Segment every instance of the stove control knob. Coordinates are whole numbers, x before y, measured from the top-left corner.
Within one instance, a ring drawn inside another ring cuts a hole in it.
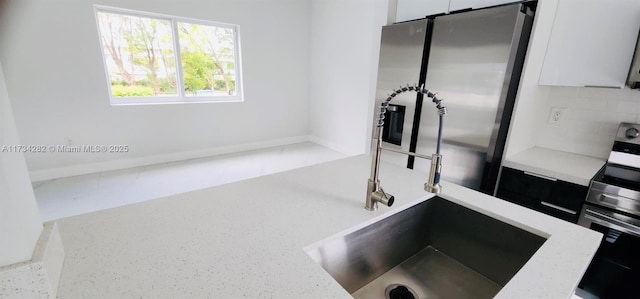
[[[631,139],[636,138],[640,136],[640,131],[638,129],[634,128],[630,128],[626,130],[625,135],[626,137]]]

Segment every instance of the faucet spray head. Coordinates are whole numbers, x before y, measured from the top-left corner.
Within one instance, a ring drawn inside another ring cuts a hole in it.
[[[441,190],[441,185],[439,184],[442,166],[441,161],[443,156],[439,154],[433,154],[431,160],[431,165],[428,180],[424,185],[424,190],[431,193],[438,194]]]

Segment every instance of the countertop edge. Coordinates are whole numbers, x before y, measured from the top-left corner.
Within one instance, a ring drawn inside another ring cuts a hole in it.
[[[593,177],[606,163],[604,159],[550,149],[537,147],[534,147],[503,159],[503,166],[536,174],[550,177],[583,186],[589,186],[590,182]]]
[[[600,245],[602,234],[556,218],[454,184],[443,184],[443,193],[441,197],[519,228],[547,238],[542,246],[498,294],[495,298],[520,298],[525,297],[548,298],[557,297],[559,293],[566,294],[566,298],[570,298]],[[512,213],[502,213],[508,209]],[[553,269],[561,265],[563,269]]]

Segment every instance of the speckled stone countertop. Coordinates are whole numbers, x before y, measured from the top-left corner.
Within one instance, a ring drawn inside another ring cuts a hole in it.
[[[562,180],[584,186],[589,186],[590,182],[593,177],[605,164],[606,160],[588,156],[539,147],[534,147],[505,159],[503,166],[517,169]]]
[[[363,208],[370,161],[369,156],[358,156],[327,163],[132,205],[59,220],[58,224],[66,252],[66,258],[58,292],[59,298],[343,298],[350,298],[349,294],[303,251],[304,247],[354,226],[386,217],[390,211],[398,211],[430,198],[422,189],[425,175],[383,163],[381,167],[381,178],[384,188],[396,196],[396,205],[370,213]],[[543,245],[496,297],[502,298],[569,298],[599,245],[600,234],[528,209],[445,182],[442,197],[547,238]]]

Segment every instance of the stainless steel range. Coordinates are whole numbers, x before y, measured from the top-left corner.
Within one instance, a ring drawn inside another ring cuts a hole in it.
[[[640,219],[640,124],[622,123],[619,127],[616,139],[608,160],[604,168],[592,181],[587,198],[587,204],[583,207],[579,224],[587,227],[593,222],[635,235],[640,236],[640,220],[632,218],[634,216]]]
[[[637,295],[637,283],[640,279],[640,211],[640,124],[620,123],[612,151],[605,166],[592,180],[585,204],[582,209],[578,224],[603,233],[604,237],[599,250],[580,284],[581,288],[601,298],[625,298]]]

